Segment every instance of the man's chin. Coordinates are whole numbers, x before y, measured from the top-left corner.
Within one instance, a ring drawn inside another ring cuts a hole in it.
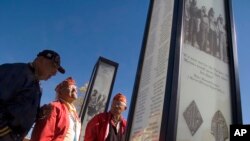
[[[112,111],[112,114],[115,115],[121,115],[121,112],[117,111]]]
[[[76,95],[73,95],[71,98],[75,100],[78,98]]]
[[[51,77],[52,76],[48,76],[42,79],[42,80],[46,81],[50,79]]]

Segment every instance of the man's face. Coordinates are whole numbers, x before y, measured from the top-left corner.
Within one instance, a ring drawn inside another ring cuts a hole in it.
[[[206,14],[206,7],[204,6],[202,6],[202,10],[203,14]]]
[[[123,111],[124,112],[126,110],[126,106],[125,103],[115,100],[113,100],[111,107],[111,113],[114,115],[121,115]]]
[[[59,90],[59,96],[58,94],[59,98],[61,98],[66,101],[71,103],[72,102],[77,99],[77,87],[74,85],[70,85],[68,86],[60,89],[62,90]]]
[[[41,80],[47,80],[53,76],[56,75],[57,71],[59,66],[58,66],[51,60],[44,57],[42,57],[40,58],[39,69],[39,76]]]

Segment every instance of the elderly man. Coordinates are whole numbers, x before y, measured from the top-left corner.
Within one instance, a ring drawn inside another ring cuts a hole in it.
[[[31,138],[31,141],[55,141],[53,140],[60,141],[78,141],[81,127],[80,124],[80,120],[77,113],[74,104],[73,106],[73,101],[77,99],[77,89],[75,83],[75,81],[70,77],[69,77],[58,85],[57,86],[55,90],[57,94],[57,100],[49,104],[51,108],[51,113],[45,117],[41,119],[37,120],[37,121],[33,130]]]
[[[122,112],[123,112],[127,109],[126,102],[126,98],[123,94],[119,93],[118,92],[113,99],[110,111],[108,112],[101,113],[93,117],[88,123],[85,131],[85,135],[84,140],[87,141],[121,141],[125,140],[126,121],[122,116]]]
[[[40,52],[32,63],[22,63],[4,64],[0,65],[0,141],[19,141],[23,139],[26,135],[32,126],[35,120],[40,106],[41,92],[39,82],[41,80],[47,80],[56,74],[57,70],[58,71],[65,74],[65,70],[60,66],[60,58],[59,54],[51,50],[45,50]]]

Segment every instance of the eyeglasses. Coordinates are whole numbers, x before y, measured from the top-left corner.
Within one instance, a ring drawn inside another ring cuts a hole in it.
[[[122,106],[126,107],[126,103],[119,101],[113,101],[113,105],[116,107],[121,107]]]

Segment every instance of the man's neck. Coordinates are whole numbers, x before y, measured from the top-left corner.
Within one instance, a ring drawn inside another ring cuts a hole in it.
[[[61,98],[59,98],[60,101],[64,103],[67,107],[69,111],[74,111],[75,113],[75,107],[72,102],[69,102]]]
[[[33,71],[36,79],[39,80],[40,80],[40,78],[37,71],[37,63],[35,61],[31,63],[29,63],[31,68],[32,68]]]
[[[121,115],[113,115],[113,117],[112,117],[115,121],[119,121],[121,117]]]

